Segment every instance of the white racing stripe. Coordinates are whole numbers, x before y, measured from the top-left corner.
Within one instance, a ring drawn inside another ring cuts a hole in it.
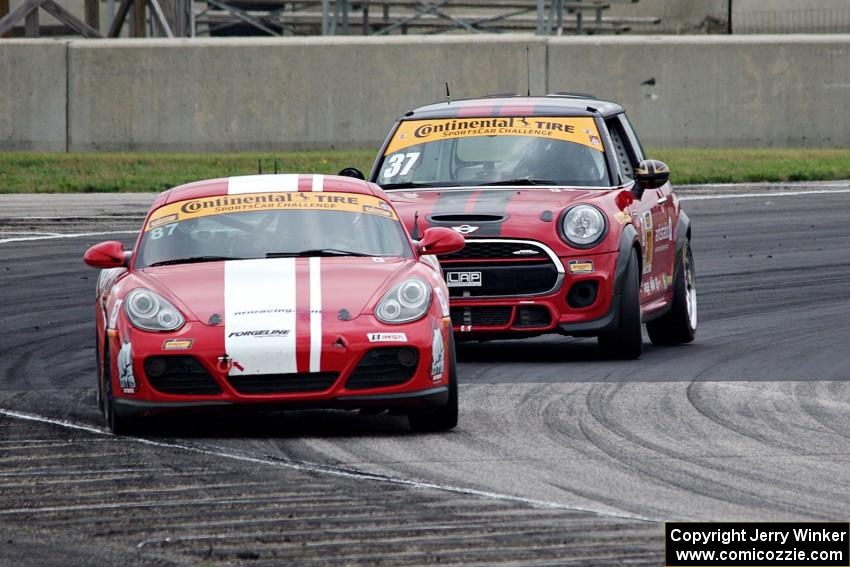
[[[297,372],[296,351],[296,329],[295,258],[278,258],[234,261],[225,263],[224,293],[225,315],[225,350],[235,363],[229,374],[272,374]]]
[[[452,493],[517,503],[539,508],[555,509],[584,512],[601,516],[631,519],[649,522],[660,522],[660,519],[631,513],[613,508],[599,509],[550,501],[546,501],[466,487],[370,473],[329,465],[304,461],[291,461],[266,457],[255,457],[224,448],[214,447],[204,447],[179,443],[154,441],[150,439],[131,437],[121,437],[121,439],[151,446],[174,449],[250,463],[348,478],[408,486],[419,489],[429,489]],[[90,426],[52,418],[0,408],[0,415],[28,421],[40,422],[102,435],[112,435],[104,431]]]
[[[228,181],[228,195],[238,194],[264,192],[287,192],[298,191],[299,174],[260,174],[256,175],[230,177]]]
[[[309,372],[320,372],[321,366],[322,330],[322,315],[321,311],[322,307],[321,286],[321,257],[309,257],[309,264],[310,308],[310,363]]]
[[[324,179],[324,175],[320,174],[314,174],[312,177],[312,192],[322,192],[323,190]]]

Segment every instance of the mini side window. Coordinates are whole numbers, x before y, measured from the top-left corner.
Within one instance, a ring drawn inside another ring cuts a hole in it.
[[[614,155],[618,163],[620,170],[624,177],[630,180],[634,180],[634,166],[639,162],[633,154],[632,149],[623,126],[617,118],[607,121],[607,125],[613,146]]]

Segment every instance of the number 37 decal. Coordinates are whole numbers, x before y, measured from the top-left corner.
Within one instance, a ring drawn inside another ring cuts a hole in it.
[[[386,166],[382,176],[386,179],[392,178],[400,174],[403,176],[408,174],[420,156],[420,152],[412,152],[408,153],[398,153],[388,158]]]

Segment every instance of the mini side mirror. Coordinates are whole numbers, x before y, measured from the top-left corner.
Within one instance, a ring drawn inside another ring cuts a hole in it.
[[[642,160],[634,170],[635,176],[635,180],[642,190],[659,188],[669,181],[670,171],[668,166],[663,162],[656,160]]]
[[[83,259],[86,264],[95,268],[113,268],[125,266],[129,255],[126,254],[122,243],[118,241],[105,241],[90,247],[85,253]]]
[[[343,176],[350,177],[362,180],[365,180],[365,176],[362,171],[356,168],[352,167],[346,167],[339,172],[338,175]]]
[[[462,250],[465,244],[465,240],[462,235],[448,228],[440,227],[433,227],[425,230],[422,238],[419,242],[418,247],[420,254],[428,254],[437,255],[450,254]]]

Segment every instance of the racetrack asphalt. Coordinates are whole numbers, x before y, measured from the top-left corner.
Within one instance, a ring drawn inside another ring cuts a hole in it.
[[[845,520],[850,512],[850,302],[850,195],[847,184],[802,192],[786,187],[687,189],[680,193],[692,223],[698,278],[700,327],[695,344],[658,348],[648,343],[640,361],[614,362],[599,359],[593,340],[556,337],[460,345],[461,423],[455,432],[438,435],[410,435],[401,418],[314,411],[229,419],[166,420],[142,441],[101,434],[94,393],[93,301],[96,273],[80,262],[85,247],[108,238],[131,241],[132,233],[65,236],[137,229],[150,195],[80,197],[4,196],[0,201],[0,377],[0,563],[69,564],[125,561],[156,564],[215,563],[460,563],[477,564],[661,563],[663,520]]]

